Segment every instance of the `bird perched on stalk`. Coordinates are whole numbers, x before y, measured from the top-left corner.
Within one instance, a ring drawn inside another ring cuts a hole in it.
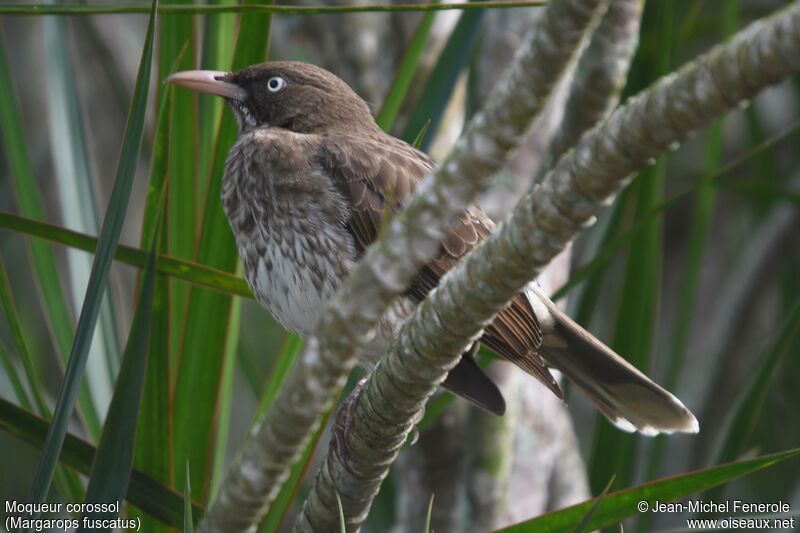
[[[239,125],[238,139],[227,157],[222,186],[222,202],[234,234],[248,283],[259,303],[268,309],[284,327],[304,337],[312,333],[324,305],[378,234],[385,212],[398,212],[410,199],[419,183],[436,166],[430,157],[378,128],[366,103],[342,80],[320,67],[296,62],[267,62],[234,72],[186,71],[169,76],[168,83],[225,98]],[[547,365],[560,369],[618,428],[650,434],[699,431],[696,419],[683,404],[578,325],[533,287],[517,295],[485,330],[480,342],[538,379],[559,397],[563,396]],[[410,313],[447,271],[493,230],[494,224],[477,204],[466,208],[443,240],[438,256],[421,268],[408,290],[383,317],[375,340],[366,348],[362,362],[369,367],[377,361]],[[503,414],[506,404],[495,384],[483,373],[470,354],[465,354],[442,385],[494,414]]]

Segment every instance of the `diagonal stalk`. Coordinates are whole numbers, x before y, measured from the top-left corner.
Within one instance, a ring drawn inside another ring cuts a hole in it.
[[[795,2],[774,15],[750,25],[726,45],[715,48],[630,101],[581,138],[574,150],[562,157],[535,192],[526,196],[504,223],[443,278],[438,288],[420,305],[375,370],[353,408],[354,421],[325,459],[295,527],[297,531],[329,531],[337,492],[341,496],[350,530],[359,528],[382,481],[431,394],[485,324],[587,225],[630,180],[631,174],[648,165],[656,157],[763,90],[800,70],[800,2]]]

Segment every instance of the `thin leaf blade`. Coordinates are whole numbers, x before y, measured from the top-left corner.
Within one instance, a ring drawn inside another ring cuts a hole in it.
[[[30,502],[44,502],[47,496],[83,374],[108,274],[127,209],[142,139],[149,83],[157,0],[153,0],[146,38],[130,112],[115,183],[104,221],[82,311],[57,405],[31,489]]]
[[[36,181],[28,151],[25,145],[20,111],[15,100],[15,93],[3,43],[2,34],[0,34],[0,133],[11,173],[13,188],[20,211],[25,216],[40,220],[45,219],[45,209]],[[73,327],[64,291],[61,284],[56,261],[52,248],[45,243],[30,242],[31,261],[37,284],[51,329],[56,349],[63,361],[67,362],[73,335]],[[79,413],[85,424],[90,435],[96,438],[100,430],[99,416],[87,386],[81,385],[79,400],[80,408]]]
[[[121,501],[126,494],[134,459],[135,436],[145,377],[155,285],[155,265],[157,258],[156,252],[159,242],[157,238],[152,244],[151,253],[145,270],[138,302],[107,416],[95,456],[86,496],[86,502],[98,504]],[[106,520],[116,518],[116,511],[88,513],[85,517],[89,519]],[[81,531],[85,530],[83,521]],[[155,231],[160,231],[157,224]]]
[[[228,294],[250,298],[254,298],[244,279],[233,274],[191,261],[177,259],[167,255],[159,254],[158,273]],[[97,238],[60,227],[8,213],[0,212],[0,228],[6,228],[26,235],[49,240],[56,243],[94,253],[97,247]],[[147,259],[147,251],[120,244],[115,251],[115,259],[124,263],[141,268],[145,266]]]
[[[237,333],[229,329],[232,304],[231,296],[193,288],[190,294],[174,400],[173,428],[174,456],[178,458],[188,457],[200,500],[205,501],[209,494],[218,411],[220,406],[222,380],[228,335]],[[226,155],[236,136],[236,126],[230,114],[226,112],[221,123],[205,203],[200,242],[197,258],[200,263],[228,272],[234,272],[237,264],[236,246],[220,201],[222,168]],[[260,13],[242,19],[232,69],[263,61],[269,36],[270,14]],[[185,465],[176,460],[174,478],[183,479]]]
[[[139,470],[132,470],[126,500],[172,527],[181,527],[183,523],[184,505],[183,496]],[[0,429],[38,449],[42,449],[49,427],[49,422],[5,400],[0,397]],[[82,474],[89,475],[94,460],[95,448],[85,441],[71,434],[67,434],[59,461],[64,465]],[[192,512],[196,522],[202,515],[202,508],[193,503]]]
[[[592,530],[613,526],[626,518],[640,513],[638,505],[644,510],[650,509],[654,502],[670,502],[727,482],[731,480],[775,465],[800,455],[799,448],[744,461],[726,464],[677,476],[660,479],[649,483],[608,494],[597,508],[585,529]],[[499,530],[503,533],[522,533],[546,531],[551,533],[570,532],[594,504],[594,499]]]

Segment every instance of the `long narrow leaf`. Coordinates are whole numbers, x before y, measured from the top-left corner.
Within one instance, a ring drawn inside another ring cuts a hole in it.
[[[237,360],[237,356],[241,318],[241,299],[235,297],[231,304],[228,326],[228,333],[224,347],[223,366],[220,382],[219,415],[217,422],[211,476],[211,489],[212,499],[215,495],[218,485],[223,479],[227,456],[227,446],[230,434],[230,424],[234,405],[233,400],[233,383]]]
[[[0,33],[0,133],[11,173],[13,188],[20,211],[24,216],[41,220],[45,219],[45,209],[38,188],[26,146],[20,111],[15,100],[15,93],[8,66],[2,37]],[[45,243],[31,242],[30,247],[32,264],[38,288],[40,292],[57,351],[64,362],[68,360],[73,335],[72,322],[62,287],[54,254],[52,248]],[[99,435],[100,424],[94,403],[87,387],[82,384],[79,399],[79,414],[85,423],[89,433],[94,439]]]
[[[6,369],[20,403],[27,408],[32,409],[32,405],[36,405],[36,412],[41,416],[50,417],[51,413],[44,396],[44,388],[41,382],[40,375],[35,366],[22,330],[21,322],[14,301],[4,262],[0,258],[0,301],[9,325],[18,356],[21,361],[28,388],[25,388],[8,350],[0,342],[0,356]],[[83,486],[77,475],[62,468],[57,468],[55,475],[55,483],[63,497],[78,501],[83,500]]]
[[[190,261],[181,260],[160,253],[157,272],[179,279],[228,294],[252,298],[252,293],[243,279],[232,274]],[[94,253],[97,247],[97,238],[45,223],[8,213],[0,212],[0,227],[16,231],[20,233],[40,238],[89,252]],[[116,250],[114,259],[141,268],[145,266],[148,254],[142,250],[120,244]]]
[[[84,373],[88,353],[109,271],[127,209],[141,143],[149,84],[157,0],[153,0],[151,13],[136,85],[114,186],[104,221],[81,315],[79,320],[71,354],[52,422],[35,475],[31,491],[30,501],[40,503],[46,499],[74,405],[81,379]]]
[[[269,374],[269,380],[264,388],[264,391],[261,397],[258,410],[254,419],[259,419],[259,415],[267,411],[278,392],[282,386],[286,376],[293,365],[295,360],[303,345],[303,340],[295,334],[287,333],[282,347]]]
[[[338,510],[339,523],[339,527],[340,533],[346,533],[347,529],[346,528],[344,513],[342,505],[341,498],[337,490],[335,492]]]
[[[86,502],[99,504],[124,500],[134,462],[135,436],[145,376],[155,282],[156,251],[160,241],[156,238],[152,243],[150,257],[145,269],[138,302],[105,423],[97,449],[87,490]],[[86,518],[100,520],[113,520],[118,513],[112,511],[87,513]],[[161,228],[156,224],[155,233]],[[80,531],[85,530],[83,521]]]
[[[731,463],[682,475],[665,478],[638,486],[608,494],[594,512],[592,519],[586,526],[586,530],[594,530],[615,525],[626,518],[649,510],[656,501],[663,502],[676,501],[692,494],[727,482],[733,479],[764,469],[800,455],[800,449],[795,449],[744,461]],[[594,499],[499,530],[504,533],[521,533],[546,531],[551,533],[570,532],[594,504]]]
[[[581,533],[585,531],[595,512],[607,495],[614,481],[613,476],[607,483],[602,493],[596,497],[592,506],[587,511],[572,533]]]
[[[360,5],[318,6],[286,5],[263,5],[244,3],[228,5],[195,5],[189,6],[169,4],[162,5],[159,9],[159,14],[182,14],[186,15],[232,13],[270,14],[272,13],[305,15],[337,13],[384,12],[388,13],[395,12],[460,10],[467,11],[489,8],[494,9],[542,6],[547,0],[525,0],[523,1],[502,1],[496,2],[484,1],[467,4],[459,3],[425,4],[382,4]],[[140,5],[112,5],[108,4],[74,5],[29,4],[25,5],[3,4],[0,7],[0,15],[70,15],[77,16],[115,14],[147,14],[147,7]]]
[[[179,528],[183,524],[184,506],[182,495],[172,490],[139,470],[134,470],[131,475],[127,496],[127,500],[168,525]],[[20,408],[0,397],[0,429],[38,449],[42,448],[50,424],[41,418]],[[62,464],[80,473],[88,475],[94,460],[95,448],[80,438],[67,433],[60,459]],[[196,521],[202,516],[202,508],[193,504],[193,515]]]
[[[696,295],[699,288],[700,272],[706,252],[706,243],[715,209],[717,189],[709,178],[699,184],[696,195],[691,227],[689,234],[688,250],[676,315],[676,323],[672,339],[672,347],[665,380],[663,386],[670,390],[674,388],[683,369],[685,353],[692,327],[697,323],[694,310]],[[726,121],[724,117],[711,127],[706,138],[704,165],[704,173],[710,176],[720,166],[724,146]],[[739,6],[737,2],[725,2],[722,7],[722,37],[727,38],[733,34],[738,24]],[[648,468],[650,477],[658,476],[667,446],[667,436],[662,436],[656,440],[650,454]]]
[[[168,486],[171,485],[173,473],[170,435],[171,417],[170,391],[171,385],[170,375],[171,364],[170,341],[171,337],[170,320],[170,280],[160,273],[155,280],[150,326],[148,357],[137,429],[134,465]],[[168,240],[167,229],[169,213],[164,201],[168,168],[169,138],[169,115],[167,111],[170,91],[161,92],[156,122],[156,131],[150,177],[145,203],[140,241],[142,248],[151,249],[155,240],[159,239],[158,250],[166,253]],[[166,533],[167,528],[147,514],[141,517],[141,529],[155,533]],[[184,48],[175,63],[177,63],[185,52]],[[158,231],[159,220],[163,220]]]
[[[661,283],[662,255],[662,219],[658,217],[644,223],[645,228],[632,239],[626,264],[613,337],[611,347],[638,368],[649,368],[657,317]],[[624,487],[632,482],[634,465],[636,458],[636,436],[623,433],[603,420],[597,427],[593,447],[590,481],[594,492],[599,493],[608,479],[614,476]],[[629,188],[636,193],[635,220],[639,221],[661,203],[666,172],[665,158],[661,158],[655,165],[642,172],[639,180]],[[671,43],[673,36],[673,21],[675,9],[672,0],[664,0],[657,5],[657,25],[662,45],[655,60],[654,79],[669,72]]]
[[[236,26],[236,17],[233,13],[206,15],[202,44],[201,68],[222,71],[226,71],[230,69],[235,44]],[[223,110],[224,102],[216,96],[200,94],[199,99],[199,175],[203,180],[200,184],[201,190],[205,190],[210,173],[210,166],[213,162],[214,148]],[[209,0],[208,5],[230,5],[236,3],[232,0]]]
[[[424,533],[431,533],[431,523],[434,500],[435,495],[432,493],[427,510],[425,524],[423,529]]]
[[[101,227],[94,190],[94,179],[88,155],[88,141],[81,113],[81,104],[66,35],[64,18],[50,17],[44,21],[47,90],[49,117],[48,125],[53,156],[57,193],[64,225],[85,233],[98,234]],[[98,405],[107,405],[111,395],[111,388],[120,363],[121,349],[113,302],[113,291],[108,291],[101,303],[96,342],[92,344],[90,351],[91,364],[87,368],[87,383]],[[71,250],[67,253],[69,277],[72,289],[72,308],[76,314],[80,311],[81,299],[87,285],[91,268],[91,258]]]
[[[260,533],[270,533],[279,531],[286,518],[299,490],[302,481],[318,446],[319,441],[327,426],[328,421],[333,411],[333,407],[323,416],[320,426],[313,434],[300,458],[292,468],[289,477],[284,483],[259,527]]]
[[[390,131],[408,91],[428,39],[435,18],[436,12],[424,13],[405,51],[402,59],[397,69],[394,80],[376,117],[377,124],[386,131]]]
[[[192,513],[191,498],[191,493],[190,470],[187,461],[184,494],[184,533],[193,533],[194,529],[194,523]]]
[[[9,372],[9,376],[13,379],[14,385],[23,406],[30,407],[31,403],[36,405],[36,411],[42,416],[50,416],[50,412],[44,397],[44,392],[38,379],[39,374],[36,370],[25,340],[20,320],[12,297],[11,288],[4,263],[0,258],[0,301],[11,331],[16,349],[24,370],[28,387],[33,398],[33,402],[28,398],[28,394],[22,386],[21,381],[17,383],[18,379],[15,371]]]
[[[16,367],[10,351],[1,340],[0,342],[0,357],[6,376],[11,383],[14,395],[16,396],[17,402],[27,409],[33,409],[31,400],[26,389],[22,383],[22,380]]]
[[[714,462],[733,460],[743,452],[751,441],[755,427],[761,414],[766,396],[778,366],[783,359],[788,356],[794,341],[800,333],[800,298],[796,298],[794,304],[788,313],[775,341],[760,362],[746,389],[738,398],[734,409],[728,414],[724,428],[720,435],[712,460]]]
[[[483,17],[483,10],[463,12],[457,24],[447,41],[422,92],[424,96],[416,105],[402,136],[407,142],[412,142],[430,120],[430,131],[435,133],[460,74],[467,63],[473,46],[477,40],[480,23]],[[434,135],[429,135],[424,138],[421,146],[424,151],[432,142]]]
[[[212,461],[226,347],[230,329],[231,297],[193,287],[190,294],[188,312],[183,333],[181,353],[174,398],[173,429],[175,480],[184,478],[184,461],[188,458],[198,497],[203,502],[209,494]],[[206,198],[197,260],[202,263],[231,273],[236,269],[237,256],[235,242],[220,202],[221,179],[223,163],[236,135],[236,126],[228,112],[221,122]],[[270,14],[250,14],[242,19],[232,67],[236,69],[263,60],[268,43]]]
[[[614,349],[638,368],[647,368],[655,329],[660,284],[661,244],[661,224],[659,219],[648,222],[632,241],[625,272],[615,331],[612,344]],[[594,492],[600,492],[608,479],[614,477],[625,486],[631,482],[636,448],[636,436],[624,433],[604,420],[597,426],[591,462],[591,481]],[[656,167],[649,169],[631,189],[637,191],[636,216],[637,222],[660,203],[664,177],[664,164],[662,160]]]
[[[189,260],[195,257],[197,242],[197,215],[203,190],[198,184],[196,163],[198,119],[196,112],[197,95],[189,91],[173,91],[165,84],[159,83],[159,101],[163,100],[166,93],[170,94],[168,155],[166,162],[168,169],[168,216],[166,249],[169,254],[180,259]],[[192,18],[173,15],[163,15],[160,20],[158,58],[158,80],[163,80],[175,70],[185,70],[194,68],[195,44],[193,22]],[[170,322],[180,331],[185,321],[187,311],[189,288],[184,284],[170,281]],[[174,369],[179,353],[181,336],[173,335],[170,339],[171,362]],[[192,0],[178,0],[177,5],[190,5]]]

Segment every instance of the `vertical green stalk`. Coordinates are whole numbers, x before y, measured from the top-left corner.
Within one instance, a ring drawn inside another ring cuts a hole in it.
[[[44,21],[44,26],[49,127],[56,179],[57,196],[61,206],[61,216],[66,227],[89,234],[99,234],[100,216],[97,211],[93,177],[89,160],[86,135],[81,114],[81,106],[65,31],[65,19],[58,17],[47,17]],[[90,356],[91,363],[87,367],[87,383],[97,407],[103,408],[110,401],[112,385],[119,368],[121,352],[117,322],[112,304],[113,292],[109,291],[102,300],[96,341],[92,345]],[[92,261],[91,256],[76,250],[69,250],[67,254],[69,277],[71,281],[73,310],[77,315],[81,306],[81,300],[88,282]]]
[[[47,419],[51,418],[51,412],[45,398],[43,385],[40,380],[40,374],[36,369],[25,339],[20,319],[14,302],[10,284],[4,263],[0,258],[0,304],[7,319],[17,353],[22,365],[27,385],[26,391],[9,351],[0,342],[0,355],[20,404],[27,409]],[[79,502],[83,496],[83,485],[75,473],[59,466],[56,470],[54,480],[57,488],[63,498]]]
[[[480,24],[483,18],[484,10],[462,11],[458,22],[449,37],[423,90],[420,94],[425,96],[416,104],[403,133],[402,138],[411,143],[430,120],[430,131],[435,133],[461,73],[463,69],[467,64],[479,34]],[[435,135],[427,135],[422,143],[422,149],[428,149]]]
[[[761,356],[748,383],[739,395],[735,404],[728,414],[713,451],[710,464],[713,465],[738,459],[746,452],[754,439],[757,425],[761,419],[766,399],[777,370],[785,359],[790,355],[794,340],[800,338],[800,295],[795,294],[793,301],[785,316],[784,322],[776,334],[776,338]]]
[[[172,96],[170,111],[168,174],[168,192],[167,211],[169,215],[167,226],[167,249],[170,255],[183,259],[194,259],[196,248],[198,207],[200,203],[203,189],[197,186],[197,142],[198,120],[196,110],[196,95],[189,91],[175,91]],[[158,67],[158,96],[159,102],[167,93],[167,88],[162,82],[173,70],[185,70],[194,68],[196,54],[193,21],[191,16],[171,14],[160,16]],[[184,283],[171,281],[171,293],[170,320],[174,327],[179,327],[184,323],[189,289]],[[179,335],[173,335],[170,341],[173,359],[177,357],[179,345]],[[177,0],[177,4],[191,4],[192,0]]]
[[[160,217],[155,227],[148,260],[144,270],[137,304],[105,422],[94,458],[86,494],[85,502],[97,504],[122,501],[126,496],[134,462],[137,422],[140,411],[147,361],[159,242],[156,237],[160,231]],[[85,520],[115,520],[118,516],[118,511],[100,511],[85,512],[78,533],[98,528],[88,526]]]
[[[756,106],[751,105],[743,112],[747,123],[746,131],[749,138],[749,145],[756,146],[768,140],[770,136],[765,130],[762,118]],[[776,164],[775,158],[770,156],[769,151],[759,151],[751,158],[749,166],[749,173],[754,176],[760,176],[764,177],[771,176],[780,176],[783,174]]]
[[[5,374],[9,381],[13,390],[13,394],[16,398],[17,403],[29,411],[33,410],[32,404],[27,391],[23,385],[19,374],[12,358],[10,350],[5,347],[4,343],[0,339],[0,360],[5,370]]]
[[[187,463],[184,490],[184,533],[193,533],[194,529],[194,522],[192,510],[192,498],[191,487],[190,470]]]
[[[39,376],[27,345],[11,291],[11,285],[7,275],[4,262],[0,258],[0,303],[8,321],[17,352],[22,364],[26,378],[28,389],[33,397],[33,403],[29,397],[28,393],[23,386],[13,365],[8,374],[23,406],[31,411],[34,403],[38,415],[50,418],[50,411],[44,397],[43,390],[39,380]]]
[[[688,339],[695,320],[694,307],[702,263],[710,225],[713,217],[716,194],[716,185],[713,181],[713,177],[720,165],[724,148],[726,119],[722,118],[714,124],[707,133],[703,170],[704,177],[697,190],[695,207],[689,232],[688,251],[676,316],[676,325],[672,338],[673,342],[664,386],[670,390],[675,387],[682,370]],[[723,3],[722,32],[725,39],[733,34],[738,25],[739,13],[738,1],[729,0]],[[655,440],[649,459],[648,474],[651,478],[658,477],[665,451],[667,437],[661,436]]]
[[[700,271],[711,221],[713,216],[716,193],[716,186],[708,179],[704,179],[697,191],[695,207],[690,228],[688,251],[684,279],[677,312],[676,328],[673,337],[674,342],[670,362],[670,368],[666,383],[669,388],[674,386],[680,373],[688,339],[694,319],[693,312]],[[712,177],[720,165],[724,148],[726,119],[722,118],[708,130],[706,143],[703,170],[703,176]],[[739,14],[739,6],[737,1],[729,0],[723,3],[722,31],[724,39],[730,37],[738,26]]]
[[[230,335],[236,335],[231,329],[232,296],[194,287],[190,291],[189,301],[181,345],[179,366],[173,404],[174,479],[184,479],[187,458],[195,484],[195,493],[200,501],[208,500],[214,457],[222,387],[231,385],[223,383],[227,342]],[[236,245],[220,202],[221,178],[225,157],[236,136],[236,126],[230,114],[226,113],[221,121],[205,198],[197,260],[204,265],[229,272],[235,272],[237,261]],[[270,14],[260,13],[249,13],[242,17],[232,68],[238,68],[264,60],[269,36]]]
[[[392,84],[376,117],[377,124],[386,131],[390,130],[404,101],[422,55],[425,49],[432,26],[436,16],[436,12],[425,12],[422,17],[413,35],[398,67]],[[433,2],[437,4],[440,0]]]
[[[223,477],[229,433],[233,394],[233,383],[237,358],[237,350],[239,342],[240,321],[241,315],[241,298],[236,297],[232,301],[229,322],[229,331],[224,349],[225,353],[221,381],[221,390],[219,404],[219,414],[211,473],[211,497],[214,498],[217,488]],[[237,270],[241,271],[241,265]]]
[[[225,71],[230,69],[235,42],[236,22],[235,13],[208,15],[204,17],[203,44],[200,66],[204,69]],[[223,102],[219,97],[201,94],[199,98],[199,123],[200,127],[199,140],[199,178],[198,189],[206,190],[215,143],[223,110]],[[208,0],[209,5],[223,5],[234,4],[236,0]]]
[[[572,315],[578,323],[588,325],[594,313],[601,294],[608,269],[609,261],[599,267],[586,281],[575,296],[571,298],[568,305]],[[621,235],[624,217],[630,203],[631,196],[626,188],[618,197],[613,206],[602,235],[593,250],[589,257],[596,257]]]
[[[46,500],[85,369],[87,358],[110,268],[118,243],[128,206],[142,141],[149,84],[157,0],[153,0],[146,36],[139,67],[134,95],[128,117],[120,158],[112,192],[107,208],[83,305],[59,397],[33,482],[29,502],[40,503]]]
[[[627,261],[612,344],[614,349],[638,368],[647,369],[650,363],[661,285],[662,251],[662,217],[658,216],[643,222],[662,200],[666,163],[662,156],[655,165],[643,171],[630,189],[636,197],[634,223],[642,222],[644,226],[632,239]],[[633,481],[633,469],[636,458],[636,436],[624,434],[608,423],[602,422],[596,432],[593,447],[591,481],[593,493],[600,493],[608,479],[614,477],[625,487]],[[670,71],[674,16],[674,0],[663,0],[657,4],[658,14],[659,47],[652,78],[656,78]]]
[[[334,408],[335,400],[329,411],[325,414],[319,427],[314,433],[298,461],[292,468],[289,476],[283,485],[260,524],[258,530],[263,533],[268,533],[279,530],[299,489],[305,473],[326,425],[328,419]],[[280,350],[269,373],[269,379],[263,390],[254,420],[251,424],[251,430],[269,408],[293,365],[303,346],[303,340],[295,334],[288,333],[285,337]]]
[[[168,486],[172,486],[171,408],[170,397],[171,384],[170,375],[171,358],[170,353],[171,324],[170,319],[170,281],[166,275],[157,274],[154,281],[147,364],[143,387],[142,399],[137,428],[134,467],[143,471]],[[142,249],[152,249],[154,237],[159,239],[158,252],[166,255],[168,234],[167,227],[169,215],[164,200],[168,168],[170,117],[168,111],[172,90],[162,91],[158,109],[150,178],[145,202],[140,243]],[[166,533],[170,529],[146,513],[140,513],[142,530],[154,533]],[[161,222],[156,233],[159,218]]]
[[[234,377],[241,309],[241,299],[235,298],[232,303],[229,319],[228,334],[224,350],[224,359],[220,390],[219,411],[211,471],[211,493],[213,498],[217,485],[222,477],[229,433],[233,382]],[[205,22],[201,63],[203,69],[230,71],[236,39],[236,17],[233,13],[205,16]],[[199,117],[200,125],[198,190],[208,190],[211,177],[211,167],[225,103],[218,97],[202,94],[199,97]],[[235,3],[235,0],[209,0],[209,4],[223,5]],[[187,487],[189,472],[187,469]]]

